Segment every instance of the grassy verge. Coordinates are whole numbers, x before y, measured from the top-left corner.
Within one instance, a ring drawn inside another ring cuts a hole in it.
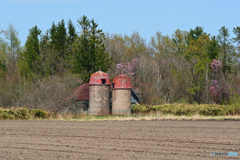
[[[119,121],[136,120],[134,121],[143,120],[240,120],[240,116],[237,115],[233,116],[211,116],[193,115],[183,115],[179,116],[168,114],[164,115],[152,113],[147,114],[143,114],[137,113],[139,114],[134,114],[127,116],[115,116],[109,115],[111,116],[100,116],[82,115],[77,115],[76,117],[69,115],[57,115],[55,119],[54,120],[73,121]]]
[[[21,120],[38,119],[45,119],[54,118],[55,116],[54,114],[43,110],[37,109],[18,108],[7,108],[9,109],[0,108],[0,120],[17,120],[21,119]]]

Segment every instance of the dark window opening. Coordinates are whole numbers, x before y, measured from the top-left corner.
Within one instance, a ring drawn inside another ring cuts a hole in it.
[[[102,83],[102,84],[106,84],[106,79],[101,79]]]

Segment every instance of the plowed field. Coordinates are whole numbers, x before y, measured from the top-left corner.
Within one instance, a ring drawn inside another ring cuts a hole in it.
[[[139,159],[147,160],[154,159],[176,159],[180,160],[209,159],[240,159],[240,155],[233,157],[221,156],[210,157],[210,151],[221,152],[237,152],[240,154],[240,121],[91,121],[87,122],[73,121],[20,121],[0,121],[0,160],[5,160],[17,159],[15,160],[28,159],[32,160],[39,159],[102,159],[118,160]]]

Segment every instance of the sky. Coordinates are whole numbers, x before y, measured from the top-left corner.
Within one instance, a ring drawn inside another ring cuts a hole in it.
[[[79,32],[80,30],[77,24],[77,20],[85,14],[89,19],[93,18],[98,24],[98,28],[108,33],[126,35],[130,36],[135,31],[139,32],[140,36],[148,42],[158,31],[165,35],[173,36],[172,35],[176,29],[187,31],[193,29],[197,26],[203,27],[205,32],[212,35],[217,35],[219,30],[222,26],[226,26],[229,29],[231,36],[234,36],[232,31],[233,27],[240,26],[240,0],[202,0],[198,1],[194,0],[0,0],[0,29],[6,30],[11,22],[15,28],[19,33],[19,38],[21,42],[21,46],[25,44],[28,34],[29,29],[36,25],[45,33],[51,26],[53,22],[57,23],[63,19],[67,22],[70,18]]]

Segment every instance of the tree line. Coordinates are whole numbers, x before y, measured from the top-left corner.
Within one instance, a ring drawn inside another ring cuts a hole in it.
[[[204,31],[204,27],[197,27],[188,31],[182,31],[178,29],[170,36],[157,32],[151,37],[151,41],[147,43],[137,32],[133,32],[130,36],[124,35],[105,33],[100,29],[94,19],[88,19],[85,15],[77,20],[77,25],[81,31],[77,33],[77,29],[71,19],[66,24],[63,19],[56,24],[53,22],[51,28],[44,33],[36,26],[30,28],[25,44],[21,46],[17,31],[11,23],[6,30],[1,30],[0,47],[0,106],[25,105],[36,109],[39,105],[48,106],[51,100],[52,108],[56,105],[61,105],[53,102],[68,96],[73,88],[81,84],[89,81],[90,75],[100,69],[110,75],[111,80],[116,76],[120,74],[124,74],[130,77],[134,90],[141,96],[143,103],[150,104],[175,103],[213,103],[222,104],[231,103],[235,97],[240,95],[239,85],[240,75],[239,55],[240,47],[240,27],[234,27],[232,31],[235,38],[230,38],[230,30],[224,26],[220,28],[218,35],[212,36]],[[33,100],[34,95],[43,98],[40,100]],[[58,93],[49,93],[53,90]],[[55,85],[55,88],[49,89]],[[56,84],[53,79],[57,81]]]

